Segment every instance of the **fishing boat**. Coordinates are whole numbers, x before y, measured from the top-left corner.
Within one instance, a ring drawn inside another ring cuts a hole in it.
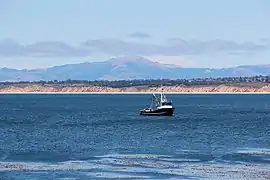
[[[140,110],[140,115],[157,116],[172,116],[175,108],[173,107],[172,102],[173,101],[169,101],[166,96],[162,93],[158,94],[153,93],[152,100],[150,107],[146,108],[142,110]]]

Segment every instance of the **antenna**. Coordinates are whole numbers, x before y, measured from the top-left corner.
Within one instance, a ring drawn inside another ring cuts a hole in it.
[[[163,79],[161,75],[161,93],[163,93]]]

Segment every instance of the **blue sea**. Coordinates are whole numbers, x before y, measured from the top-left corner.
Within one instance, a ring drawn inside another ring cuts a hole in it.
[[[248,179],[253,180],[270,179],[270,95],[167,95],[173,102],[176,109],[173,117],[148,117],[139,115],[139,110],[148,106],[151,101],[151,94],[135,95],[120,94],[116,95],[54,94],[30,94],[26,95],[12,94],[2,95],[0,97],[0,180],[17,180],[21,179],[42,180],[53,179],[57,180],[72,179],[167,179],[171,180],[186,179],[209,179],[213,180],[224,179]]]

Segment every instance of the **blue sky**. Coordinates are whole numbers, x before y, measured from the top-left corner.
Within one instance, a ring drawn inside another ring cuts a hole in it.
[[[0,0],[0,20],[1,24],[0,43],[0,57],[1,67],[27,68],[46,67],[60,64],[104,60],[113,56],[132,55],[140,55],[164,63],[173,63],[188,67],[225,67],[246,64],[270,64],[270,48],[268,39],[270,39],[270,0],[206,0],[202,1],[196,0],[161,0],[157,1],[151,0],[116,0],[112,1],[104,0],[48,0],[44,1],[30,0]]]

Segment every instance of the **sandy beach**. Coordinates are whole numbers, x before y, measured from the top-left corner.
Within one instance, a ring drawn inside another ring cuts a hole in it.
[[[48,84],[44,85],[34,84],[15,84],[11,85],[4,85],[0,86],[0,94],[31,94],[35,93],[42,94],[149,94],[162,92],[168,94],[270,94],[270,85],[222,85],[200,86],[181,86],[183,85],[175,86],[152,87],[142,86],[125,87],[119,88],[105,87],[85,85],[52,85]]]

